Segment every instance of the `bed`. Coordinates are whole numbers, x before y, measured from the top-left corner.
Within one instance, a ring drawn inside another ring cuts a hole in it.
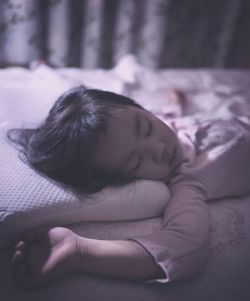
[[[53,69],[45,65],[35,65],[31,69],[17,68],[9,68],[0,70],[0,127],[4,129],[22,126],[30,127],[39,124],[46,115],[51,105],[57,96],[70,87],[81,84],[120,93],[134,98],[147,108],[157,114],[161,118],[181,118],[184,122],[190,118],[213,117],[228,119],[235,115],[245,118],[250,117],[250,72],[235,70],[171,70],[153,71],[145,68],[138,63],[133,56],[126,56],[111,70],[82,70],[74,68]],[[6,301],[53,300],[113,300],[177,301],[186,300],[199,301],[214,300],[231,301],[235,300],[244,301],[250,300],[250,288],[249,284],[250,274],[250,196],[234,199],[225,199],[209,202],[208,206],[211,218],[209,259],[203,271],[192,278],[167,284],[134,282],[92,275],[75,274],[64,277],[49,285],[35,290],[22,290],[16,286],[11,277],[9,264],[12,252],[9,245],[1,248],[0,265],[0,276],[1,300]],[[110,222],[99,220],[82,222],[78,220],[72,223],[68,220],[63,223],[76,232],[89,237],[104,239],[125,239],[131,236],[131,232],[135,236],[151,233],[161,226],[161,216],[155,216],[140,217],[140,219],[118,220]],[[0,191],[0,233],[5,218],[1,216],[4,210],[2,201],[5,182],[1,181]],[[171,94],[173,90],[178,91],[182,95],[181,99],[177,99]],[[11,223],[18,227],[19,217],[11,219]],[[8,236],[12,235],[11,231]]]

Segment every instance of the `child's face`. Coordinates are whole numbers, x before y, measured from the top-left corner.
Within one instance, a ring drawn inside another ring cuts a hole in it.
[[[132,178],[160,180],[168,180],[173,170],[181,163],[183,158],[180,144],[176,135],[168,126],[152,114],[139,108],[130,106],[117,110],[109,122],[106,134],[102,134],[98,137],[96,150],[94,154],[95,163],[98,169],[120,175],[125,177]]]

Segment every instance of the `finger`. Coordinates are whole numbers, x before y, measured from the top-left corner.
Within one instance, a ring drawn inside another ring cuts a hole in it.
[[[14,253],[14,254],[11,260],[11,264],[16,265],[22,263],[24,260],[24,255],[22,251],[18,250]]]
[[[26,245],[24,241],[20,241],[15,245],[15,249],[14,247],[15,251],[21,250],[19,251],[25,252],[26,249]]]

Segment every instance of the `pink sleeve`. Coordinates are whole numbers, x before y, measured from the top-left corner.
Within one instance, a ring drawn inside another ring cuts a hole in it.
[[[208,253],[209,221],[209,216],[204,194],[197,188],[187,185],[183,185],[172,191],[172,198],[164,213],[162,228],[153,234],[142,237],[133,238],[150,253],[163,270],[165,274],[165,278],[153,280],[159,282],[167,282],[182,278],[186,278],[200,271],[206,261]]]

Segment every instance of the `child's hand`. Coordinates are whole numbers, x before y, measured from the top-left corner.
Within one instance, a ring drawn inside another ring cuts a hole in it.
[[[30,231],[23,235],[23,240],[17,243],[12,261],[13,267],[13,275],[15,280],[21,287],[30,288],[43,285],[69,272],[75,271],[77,266],[78,236],[68,229],[60,227],[49,229],[39,229]]]
[[[134,280],[146,280],[154,278],[160,278],[165,276],[160,266],[156,263],[151,255],[138,243],[132,240],[104,240],[92,239],[79,236],[68,229],[60,227],[56,227],[48,230],[42,229],[31,231],[24,235],[23,240],[18,243],[15,248],[15,253],[12,260],[13,264],[13,274],[15,279],[20,286],[24,288],[33,288],[44,285],[53,280],[69,272],[75,271],[115,277]]]

